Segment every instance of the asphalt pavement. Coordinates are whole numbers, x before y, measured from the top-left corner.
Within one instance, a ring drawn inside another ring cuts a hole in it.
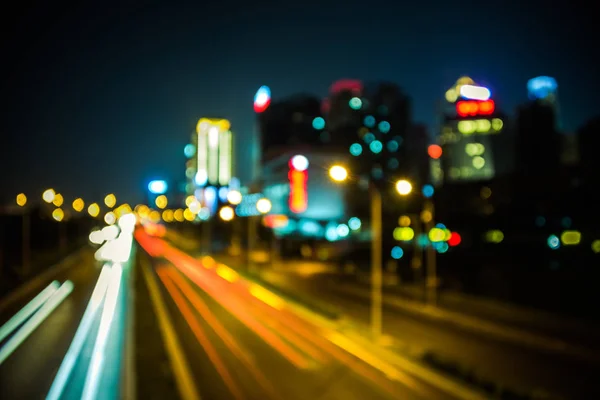
[[[100,269],[93,256],[93,252],[91,248],[76,253],[58,265],[53,274],[48,274],[42,279],[29,286],[29,290],[4,307],[0,316],[0,324],[3,324],[53,280],[63,282],[69,279],[73,284],[75,289],[69,295],[47,318],[0,366],[0,399],[37,399],[44,398],[48,392],[60,365],[71,343],[98,277]]]
[[[158,398],[169,394],[169,390],[180,395],[187,385],[178,381],[191,381],[200,398],[209,399],[433,399],[455,398],[435,387],[402,371],[387,375],[362,356],[340,337],[332,337],[333,333],[290,311],[256,287],[243,280],[233,271],[208,259],[197,260],[161,242],[141,240],[140,244],[153,255],[152,261],[142,266],[151,273],[151,280],[156,282],[178,344],[161,347],[171,349],[180,347],[176,355],[168,353],[172,350],[156,350],[156,339],[154,339],[154,361],[138,350],[138,358],[144,359],[144,366],[138,361],[138,394],[143,390],[144,378],[154,380],[147,384],[155,387],[156,395],[146,398]],[[150,328],[157,325],[147,321],[159,318],[136,311],[139,320],[145,319],[144,326]],[[187,372],[175,372],[172,360],[169,368],[168,358],[180,360],[178,365],[186,365]],[[153,339],[162,335],[153,328],[147,332]],[[160,342],[172,341],[172,335],[163,335]],[[139,291],[139,276],[135,279],[139,295],[153,290]],[[140,300],[139,304],[149,310],[149,302]],[[150,348],[149,343],[145,343],[143,348]]]
[[[580,399],[600,398],[600,390],[597,384],[596,373],[599,366],[589,361],[577,359],[558,353],[536,350],[514,343],[510,343],[456,327],[451,324],[441,324],[392,307],[385,307],[383,313],[383,332],[392,338],[393,346],[399,351],[427,361],[449,372],[492,384],[519,393],[539,396],[547,394],[568,399]],[[260,274],[262,279],[283,290],[333,306],[345,316],[366,326],[369,322],[370,308],[367,290],[360,296],[341,289],[340,277],[329,273],[300,274],[292,272],[275,271],[266,266]]]

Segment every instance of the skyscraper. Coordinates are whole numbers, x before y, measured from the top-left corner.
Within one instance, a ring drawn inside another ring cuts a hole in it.
[[[461,77],[446,93],[446,103],[443,110],[441,130],[438,140],[443,150],[443,155],[440,160],[441,166],[432,170],[441,172],[437,179],[441,179],[445,182],[476,181],[492,179],[495,175],[494,142],[494,137],[502,132],[504,128],[505,117],[497,109],[489,89],[478,85],[470,77]]]
[[[233,135],[230,129],[230,122],[225,119],[218,119],[202,118],[197,122],[196,131],[192,135],[190,144],[186,147],[185,152],[188,159],[186,163],[186,174],[187,182],[185,186],[187,195],[193,194],[214,213],[219,199],[225,201],[227,193],[226,192],[232,178],[233,168]]]
[[[261,148],[261,158],[263,163],[299,146],[306,146],[322,144],[319,134],[313,126],[313,121],[321,115],[320,101],[317,97],[306,94],[299,94],[273,103],[264,111],[258,115],[258,126]]]
[[[546,76],[539,76],[529,80],[527,83],[528,98],[533,101],[538,101],[552,108],[555,118],[555,123],[556,127],[559,131],[563,128],[560,119],[560,110],[558,98],[558,84],[554,78]]]

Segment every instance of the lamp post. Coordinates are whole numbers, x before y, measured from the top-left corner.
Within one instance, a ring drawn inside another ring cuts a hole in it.
[[[31,240],[30,236],[31,220],[30,215],[26,207],[27,203],[27,197],[24,193],[20,193],[16,198],[16,202],[18,206],[23,208],[22,219],[22,272],[23,276],[27,276],[30,271],[31,247]]]
[[[258,222],[258,216],[248,216],[248,234],[247,239],[248,243],[247,254],[248,269],[252,272],[254,267],[254,264],[252,258],[252,252],[256,243]],[[260,215],[265,215],[270,211],[272,207],[272,203],[266,198],[260,198],[256,204],[256,208]]]
[[[382,332],[382,259],[383,244],[382,235],[382,197],[381,190],[373,182],[369,182],[369,191],[371,218],[371,328],[373,339],[378,341],[381,336]],[[340,165],[334,165],[329,170],[329,175],[331,179],[337,182],[343,182],[347,180],[349,176],[348,170],[344,167]],[[403,178],[395,183],[395,190],[402,196],[410,194],[412,190],[412,184]]]
[[[427,247],[426,254],[426,302],[434,307],[437,303],[437,256],[436,251],[430,242]],[[425,232],[430,233],[433,227],[435,215],[435,208],[434,203],[430,198],[426,198],[424,202],[424,209],[422,214],[422,218],[425,226]]]

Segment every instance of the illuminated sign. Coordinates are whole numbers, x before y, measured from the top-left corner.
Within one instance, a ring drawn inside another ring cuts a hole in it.
[[[457,125],[458,131],[464,135],[468,135],[476,133],[482,134],[493,133],[497,133],[501,131],[503,127],[503,121],[499,118],[494,118],[490,120],[486,119],[469,120],[459,121]]]
[[[490,89],[484,87],[471,85],[464,85],[460,87],[460,93],[461,97],[472,100],[476,100],[485,101],[489,99],[491,95]]]
[[[528,81],[527,86],[529,97],[532,99],[543,99],[556,92],[558,86],[556,81],[554,78],[546,76],[538,76],[540,77],[533,78]]]
[[[456,110],[458,115],[462,117],[474,116],[481,115],[491,115],[495,110],[495,104],[493,100],[480,101],[470,100],[468,101],[458,101],[456,104]]]
[[[254,111],[258,113],[262,113],[269,107],[271,100],[271,92],[269,86],[261,86],[258,90],[254,97]]]
[[[306,211],[308,199],[307,198],[307,186],[308,174],[307,170],[299,170],[292,167],[290,170],[288,175],[290,183],[289,208],[293,213],[301,213]]]

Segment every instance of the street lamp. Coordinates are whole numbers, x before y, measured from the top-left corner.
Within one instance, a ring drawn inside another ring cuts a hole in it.
[[[329,175],[334,181],[338,182],[342,182],[346,180],[348,176],[348,172],[346,168],[340,165],[333,165],[329,170]]]
[[[111,193],[112,194],[108,194],[104,199],[104,201],[105,205],[109,208],[113,208],[115,205],[117,200],[115,195]]]
[[[30,260],[30,229],[31,225],[29,212],[25,209],[22,215],[22,262],[23,276],[27,276],[29,272]],[[19,207],[25,207],[27,203],[27,196],[23,193],[21,193],[16,196],[16,202]]]
[[[62,206],[64,202],[64,198],[63,197],[60,193],[56,193],[53,199],[52,204],[53,204],[57,207],[61,207]]]
[[[371,283],[371,323],[372,335],[375,340],[380,338],[382,331],[382,268],[383,258],[382,253],[383,249],[382,232],[382,197],[380,189],[370,181],[369,187],[369,191],[371,214]],[[339,165],[334,165],[329,170],[329,175],[335,182],[344,182],[348,177],[348,173],[347,169]],[[408,195],[412,190],[412,184],[407,180],[403,179],[396,182],[395,186],[398,193],[403,196]]]
[[[85,206],[83,199],[79,198],[78,198],[74,200],[72,204],[73,209],[77,212],[81,212]]]
[[[229,203],[233,205],[237,205],[241,203],[243,197],[241,193],[239,191],[235,190],[230,190],[227,195],[227,199]]]
[[[219,215],[222,220],[227,222],[232,220],[233,219],[235,214],[233,208],[229,206],[223,206],[219,212]]]
[[[249,216],[248,221],[247,254],[248,264],[248,268],[251,270],[253,267],[251,253],[254,247],[257,234],[257,226],[256,222],[258,221],[256,217]],[[262,215],[266,214],[272,209],[272,204],[270,200],[266,198],[260,198],[256,204],[256,208],[258,212]]]
[[[23,193],[21,193],[16,196],[16,202],[18,206],[23,207],[25,206],[27,202],[27,198],[25,194]]]
[[[410,194],[412,190],[412,184],[408,181],[404,179],[400,180],[398,180],[395,185],[396,190],[399,194],[404,196]]]
[[[95,218],[96,217],[98,216],[100,212],[100,208],[98,204],[97,203],[93,203],[88,206],[88,212],[90,216]]]
[[[256,206],[257,209],[259,213],[264,214],[268,213],[271,210],[272,206],[271,201],[266,198],[262,198],[257,201]]]
[[[42,195],[42,199],[47,203],[52,203],[54,200],[56,194],[54,190],[55,189],[50,188],[46,190],[45,190]]]
[[[168,200],[166,196],[164,195],[160,195],[155,199],[155,203],[157,207],[161,209],[165,209],[166,208],[168,204]]]
[[[64,216],[64,211],[60,208],[56,208],[52,213],[52,216],[55,221],[60,222],[63,220]]]

